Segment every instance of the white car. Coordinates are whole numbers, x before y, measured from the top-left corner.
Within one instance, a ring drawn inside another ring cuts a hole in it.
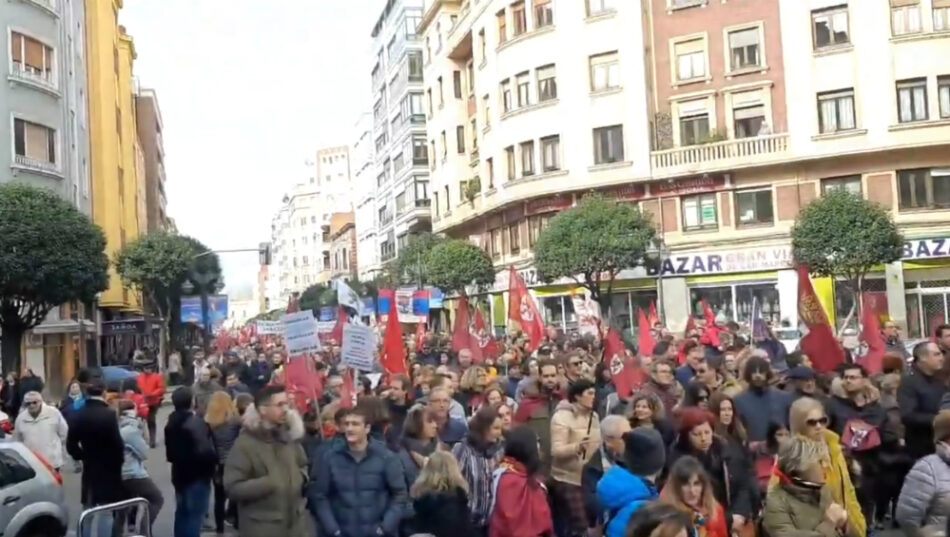
[[[0,535],[7,537],[63,537],[66,533],[68,521],[68,514],[62,482],[62,477],[45,459],[28,448],[20,442],[3,439],[0,443]]]

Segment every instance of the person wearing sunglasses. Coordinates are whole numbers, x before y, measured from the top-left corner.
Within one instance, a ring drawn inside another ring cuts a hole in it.
[[[843,452],[840,436],[828,428],[830,421],[821,402],[813,398],[803,397],[793,403],[790,410],[790,429],[793,437],[803,437],[823,445],[822,466],[826,483],[833,497],[834,502],[844,507],[847,511],[849,528],[853,528],[856,535],[863,536],[867,534],[866,520],[864,516],[849,472],[849,468]],[[777,478],[773,477],[772,484],[777,483]]]

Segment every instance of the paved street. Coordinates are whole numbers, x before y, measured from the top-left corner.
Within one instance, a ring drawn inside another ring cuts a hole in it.
[[[150,476],[163,493],[165,503],[156,521],[153,531],[155,537],[173,537],[174,491],[170,479],[170,465],[166,462],[163,441],[163,428],[171,409],[170,405],[165,405],[160,409],[158,419],[158,447],[152,450],[147,465]],[[69,535],[73,535],[81,512],[80,497],[80,475],[73,473],[65,473],[64,478],[64,484],[69,505],[71,518]],[[216,535],[212,530],[205,535]],[[235,535],[231,533],[227,535]]]

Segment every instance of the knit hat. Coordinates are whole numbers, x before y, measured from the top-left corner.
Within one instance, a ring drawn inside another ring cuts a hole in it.
[[[950,410],[940,410],[933,420],[933,429],[934,433],[933,438],[935,442],[947,441],[950,437]]]
[[[651,428],[637,428],[624,434],[623,437],[625,448],[623,459],[624,465],[632,474],[643,477],[648,477],[660,473],[665,465],[665,448],[663,440],[659,432]],[[947,426],[950,427],[950,421]]]

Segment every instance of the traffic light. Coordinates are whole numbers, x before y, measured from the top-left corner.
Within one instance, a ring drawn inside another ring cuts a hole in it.
[[[266,265],[270,265],[272,259],[271,244],[268,242],[263,242],[259,244],[259,255],[260,265],[264,266]]]

